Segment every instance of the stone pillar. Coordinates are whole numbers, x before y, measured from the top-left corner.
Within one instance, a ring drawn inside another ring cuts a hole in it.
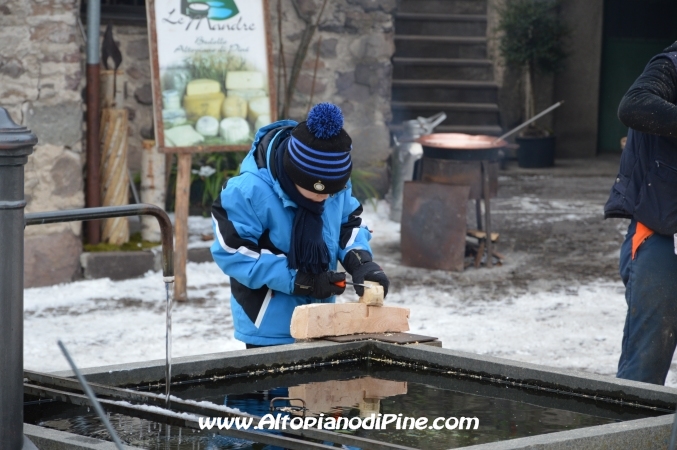
[[[597,143],[599,115],[599,101],[602,49],[602,35],[604,2],[600,0],[573,0],[562,3],[561,17],[573,30],[569,38],[570,57],[565,61],[566,66],[564,71],[555,76],[555,98],[566,102],[556,113],[554,126],[557,136],[556,157],[561,158],[591,158],[597,155]]]
[[[24,209],[26,205],[24,194],[24,167],[37,141],[36,136],[26,128],[14,123],[5,109],[0,107],[0,256],[0,326],[0,442],[5,450],[20,450],[23,445],[23,283],[24,238]]]

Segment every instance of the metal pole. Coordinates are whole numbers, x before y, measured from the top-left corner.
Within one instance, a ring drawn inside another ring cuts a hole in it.
[[[527,126],[538,119],[552,111],[562,105],[565,101],[561,101],[551,106],[537,115],[528,120],[517,127],[516,127],[499,137],[492,142],[495,143],[501,140],[506,138]]]
[[[99,46],[100,24],[100,0],[87,0],[87,43],[86,90],[87,113],[86,118],[87,173],[86,184],[86,207],[101,207],[100,170],[100,162],[99,123],[100,119],[99,115],[100,105],[99,93],[100,89],[100,65]],[[91,221],[87,225],[87,239],[90,244],[100,243],[101,233],[100,223]]]
[[[171,221],[165,211],[156,205],[148,204],[138,204],[134,205],[110,206],[104,207],[54,211],[25,214],[25,226],[80,221],[91,221],[109,218],[126,217],[137,215],[149,215],[155,217],[158,221],[161,232],[163,277],[165,282],[173,282],[174,273],[173,252],[173,234]]]
[[[28,129],[14,123],[6,110],[0,107],[0,442],[3,449],[18,450],[23,447],[23,320],[24,240],[24,210],[26,203],[24,196],[24,167],[37,142],[36,136]]]
[[[169,404],[169,393],[171,381],[171,338],[172,288],[174,281],[173,243],[173,233],[171,221],[165,211],[155,205],[149,204],[114,206],[45,212],[28,214],[25,217],[25,225],[35,225],[79,221],[92,221],[106,218],[125,217],[136,215],[151,215],[157,219],[160,227],[162,240],[162,256],[163,280],[166,285],[167,296],[166,301],[166,394],[167,404]]]
[[[107,430],[117,448],[123,450],[123,447],[117,434],[113,428],[104,411],[91,389],[61,340],[58,340],[58,345],[68,362],[76,376],[84,392],[87,396],[92,406]]]
[[[487,257],[485,267],[492,268],[493,262],[492,260],[493,256],[493,244],[491,238],[491,234],[490,205],[490,184],[489,161],[481,161],[482,181],[482,190],[484,199],[485,213],[484,230],[486,234],[486,247]]]

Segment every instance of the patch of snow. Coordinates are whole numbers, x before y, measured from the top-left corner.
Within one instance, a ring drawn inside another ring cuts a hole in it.
[[[421,284],[390,292],[386,300],[388,304],[405,306],[411,309],[411,332],[439,337],[445,348],[500,357],[553,367],[579,370],[613,376],[618,362],[626,310],[623,285],[620,281],[598,280],[584,284],[535,283],[527,291],[516,291],[498,300],[490,298],[481,290],[451,291]],[[66,284],[25,290],[25,367],[32,370],[49,372],[69,369],[55,342],[61,338],[81,368],[165,358],[165,298],[161,272],[149,272],[142,278],[119,281],[105,279],[80,281]],[[175,302],[173,314],[173,357],[197,355],[243,349],[245,345],[233,338],[229,280],[214,263],[189,263],[187,269],[189,302]],[[534,197],[497,200],[498,213],[514,213],[546,210],[563,220],[579,220],[592,214],[600,214],[598,204],[574,201],[542,201]],[[388,204],[384,201],[364,203],[363,221],[373,232],[373,243],[398,244],[400,237],[400,224],[388,219]],[[211,229],[210,218],[191,218],[192,236]],[[677,376],[673,370],[668,375],[667,386],[677,387]],[[479,277],[480,271],[467,271],[466,277]],[[514,270],[509,263],[497,270]],[[349,300],[346,293],[339,301]]]

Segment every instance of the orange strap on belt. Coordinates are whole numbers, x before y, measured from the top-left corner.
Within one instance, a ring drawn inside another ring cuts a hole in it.
[[[640,222],[637,222],[635,233],[632,238],[632,258],[634,261],[636,254],[637,250],[641,244],[654,234],[654,232]]]

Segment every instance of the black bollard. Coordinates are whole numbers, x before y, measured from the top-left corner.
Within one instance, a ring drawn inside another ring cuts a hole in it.
[[[24,209],[26,205],[24,194],[24,167],[37,142],[37,138],[30,130],[13,122],[7,111],[0,107],[0,441],[2,449],[19,450],[23,448],[23,301],[24,259]]]

